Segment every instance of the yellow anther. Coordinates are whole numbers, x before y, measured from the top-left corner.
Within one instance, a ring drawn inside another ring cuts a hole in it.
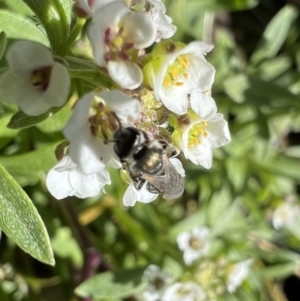
[[[182,82],[176,82],[175,85],[178,86],[183,86],[185,84]]]
[[[172,84],[170,80],[165,78],[163,82],[163,85],[168,87],[172,85]]]
[[[174,80],[176,80],[178,77],[179,73],[179,69],[177,68],[173,68],[170,74],[171,78]]]
[[[207,126],[207,122],[205,121],[200,122],[204,125],[203,126],[207,127],[205,126]]]
[[[184,73],[183,76],[186,80],[187,79],[189,78],[189,74],[188,73]]]

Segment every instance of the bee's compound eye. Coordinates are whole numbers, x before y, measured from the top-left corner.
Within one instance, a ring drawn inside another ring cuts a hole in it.
[[[130,127],[126,128],[122,128],[116,132],[115,137],[114,135],[115,144],[114,149],[116,153],[122,161],[122,158],[126,158],[130,153],[136,142],[138,134],[140,133],[134,128]]]

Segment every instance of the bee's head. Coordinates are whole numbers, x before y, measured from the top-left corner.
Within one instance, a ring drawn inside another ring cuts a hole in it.
[[[113,141],[115,142],[114,149],[115,152],[120,159],[122,161],[128,157],[132,152],[134,147],[136,146],[139,140],[140,132],[136,128],[130,127],[126,127],[128,128],[121,128],[115,133]]]

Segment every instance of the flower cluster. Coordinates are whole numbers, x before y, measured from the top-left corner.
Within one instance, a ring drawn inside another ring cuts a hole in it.
[[[129,177],[129,186],[123,197],[124,206],[133,206],[137,201],[148,203],[156,199],[159,194],[176,186],[178,190],[176,197],[182,193],[181,182],[185,172],[180,161],[174,158],[181,150],[185,157],[195,164],[209,169],[212,165],[212,149],[225,145],[231,141],[227,123],[217,109],[216,103],[210,95],[215,73],[214,67],[206,61],[205,56],[214,46],[197,40],[187,45],[169,40],[176,30],[161,0],[137,0],[133,1],[111,0],[77,0],[72,9],[78,16],[90,18],[86,31],[91,47],[95,64],[99,71],[110,77],[115,82],[115,88],[107,92],[107,87],[98,87],[93,91],[80,96],[74,108],[73,115],[62,132],[70,144],[68,148],[63,150],[64,155],[58,158],[59,162],[48,174],[46,182],[49,190],[54,197],[61,199],[72,195],[82,198],[97,196],[111,181],[107,167],[119,168],[123,167]],[[6,102],[17,104],[26,115],[38,116],[49,111],[55,106],[58,110],[66,104],[71,82],[67,65],[62,58],[55,57],[49,49],[35,42],[19,41],[9,48],[6,56],[10,69],[0,77],[0,89],[6,96]],[[143,162],[145,169],[140,171],[142,163],[137,161],[149,146],[153,147],[152,152],[156,152],[157,167],[147,174],[146,166],[147,162]],[[186,252],[185,260],[191,264],[200,254],[204,255],[208,246],[199,246],[199,250]],[[132,136],[126,136],[128,141],[116,141],[115,134],[129,127]],[[116,143],[122,143],[122,147],[126,154],[123,158],[116,154]],[[173,144],[179,151],[168,152],[166,144]],[[179,238],[182,249],[186,243],[187,236]],[[146,48],[153,45],[153,50],[148,54]],[[165,195],[172,197],[172,192]]]
[[[144,280],[147,284],[143,292],[143,297],[145,301],[202,301],[209,301],[216,300],[220,297],[226,294],[234,294],[238,288],[248,276],[250,267],[253,261],[252,259],[248,259],[241,261],[227,261],[224,257],[218,258],[211,254],[213,235],[208,227],[196,227],[191,230],[180,233],[177,237],[177,243],[179,248],[183,253],[184,263],[189,266],[189,273],[182,272],[179,276],[172,276],[155,265],[149,265],[144,272]]]

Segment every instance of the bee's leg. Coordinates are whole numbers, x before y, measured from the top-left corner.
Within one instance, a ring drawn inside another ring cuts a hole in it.
[[[145,183],[145,180],[135,177],[137,178],[132,178],[133,183],[136,189],[139,190],[142,188]]]

